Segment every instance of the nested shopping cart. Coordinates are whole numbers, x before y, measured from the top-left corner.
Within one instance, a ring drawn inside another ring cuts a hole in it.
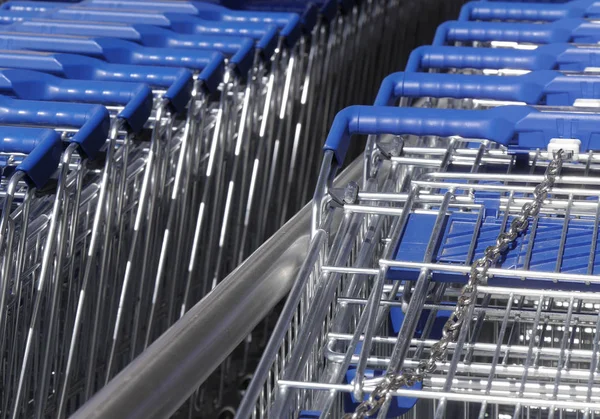
[[[571,370],[581,371],[580,380],[593,380],[595,364],[593,357],[582,364],[582,358],[572,359],[574,350],[593,351],[593,324],[588,339],[578,334],[586,326],[570,323],[589,309],[596,324],[593,299],[597,202],[595,198],[593,153],[578,147],[595,136],[595,113],[540,112],[527,107],[502,107],[484,111],[355,107],[340,113],[326,144],[326,158],[313,210],[313,240],[309,254],[292,292],[289,302],[262,364],[260,379],[249,388],[257,408],[242,410],[239,417],[321,417],[363,410],[363,414],[382,404],[384,417],[395,417],[410,412],[417,417],[467,414],[484,415],[540,413],[597,410],[590,387],[579,385],[586,396],[577,397],[578,382]],[[345,191],[327,190],[328,163],[339,164],[351,133],[404,135],[377,145],[366,162],[364,193],[351,184]],[[443,147],[410,146],[415,136],[449,137]],[[365,390],[373,394],[369,404],[359,405]],[[577,234],[579,225],[588,227],[587,233]],[[540,323],[540,318],[553,319],[558,323]],[[426,399],[436,399],[435,409],[426,403]],[[506,144],[509,149],[495,146],[494,141]],[[502,256],[500,267],[490,268]],[[456,286],[469,280],[470,287]],[[537,371],[545,366],[546,375]]]

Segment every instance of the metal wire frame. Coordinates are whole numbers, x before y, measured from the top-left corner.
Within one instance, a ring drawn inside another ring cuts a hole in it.
[[[393,162],[413,167],[421,165],[440,170],[409,182],[410,186],[405,193],[358,193],[358,205],[344,205],[344,216],[366,214],[370,217],[387,217],[392,224],[391,233],[380,236],[379,251],[382,257],[371,257],[369,268],[358,264],[356,259],[323,262],[324,255],[313,249],[322,259],[308,258],[304,274],[308,280],[295,312],[286,320],[290,320],[284,342],[271,348],[268,374],[263,371],[264,385],[252,417],[284,417],[302,410],[318,410],[323,418],[329,412],[336,418],[340,413],[340,392],[371,391],[376,381],[356,380],[354,384],[342,384],[344,374],[350,365],[356,366],[358,378],[367,368],[384,369],[391,363],[394,370],[401,365],[409,367],[419,359],[427,356],[428,349],[436,340],[424,338],[405,339],[385,335],[387,311],[392,304],[402,307],[408,318],[417,319],[423,308],[435,309],[452,304],[452,286],[439,286],[429,289],[426,272],[446,269],[465,274],[469,267],[435,263],[398,262],[390,260],[388,252],[396,247],[400,226],[411,212],[432,212],[439,217],[449,211],[481,211],[473,202],[472,193],[478,190],[490,190],[502,193],[501,206],[515,212],[526,199],[514,193],[531,193],[540,175],[534,173],[535,167],[544,167],[545,157],[541,152],[531,154],[529,168],[532,174],[511,174],[514,165],[504,151],[491,149],[484,143],[476,149],[405,147],[402,156],[392,158]],[[400,390],[397,395],[442,400],[436,406],[436,417],[443,417],[450,400],[464,401],[472,411],[475,405],[467,403],[490,401],[480,410],[485,414],[491,409],[506,414],[507,409],[498,406],[521,405],[511,413],[514,417],[544,409],[562,408],[561,414],[596,411],[592,389],[587,397],[587,380],[594,376],[593,358],[586,364],[572,346],[574,333],[588,329],[588,339],[578,339],[578,350],[593,351],[594,327],[597,317],[597,297],[592,293],[529,291],[524,299],[522,289],[481,287],[481,303],[475,307],[470,328],[466,328],[451,352],[452,358],[441,366],[441,372],[426,380],[422,391]],[[598,157],[591,154],[581,157],[581,162],[567,165],[568,176],[562,176],[540,217],[561,215],[568,229],[570,217],[584,217],[597,228],[598,200],[598,183],[592,175],[598,170]],[[552,321],[546,320],[543,328],[538,327],[540,318],[554,320],[550,328],[560,339],[529,339],[530,346],[540,345],[536,352],[520,342],[503,340],[503,335],[496,339],[483,331],[500,330],[508,324],[515,330],[510,336],[541,336]],[[427,284],[415,287],[413,283],[385,282],[385,271],[394,266],[408,266],[421,271],[419,282]],[[554,279],[597,282],[591,275],[574,275],[566,273],[521,273],[498,268],[491,273],[524,277],[550,277]],[[542,366],[555,389],[561,389],[560,397],[548,397],[548,384],[540,380],[521,380],[523,376],[537,377]],[[504,165],[506,173],[487,175],[478,171],[488,165]],[[406,320],[399,336],[414,336],[409,326],[415,322]],[[520,298],[519,309],[512,314],[510,302]],[[443,167],[450,164],[460,173],[444,173]],[[529,391],[514,392],[520,379]],[[319,295],[324,281],[329,283],[330,292]],[[509,377],[514,381],[504,385],[496,376]],[[503,358],[502,370],[496,368],[500,354]],[[519,316],[525,307],[529,307],[529,316]],[[425,330],[433,324],[432,310]],[[527,398],[534,389],[540,389],[531,400]],[[483,184],[482,180],[494,181],[500,185]],[[502,296],[485,292],[489,288]],[[305,332],[313,326],[315,335]],[[360,340],[361,352],[355,349]],[[540,314],[536,324],[536,309]],[[452,183],[456,178],[464,182]],[[441,188],[449,192],[439,194]]]

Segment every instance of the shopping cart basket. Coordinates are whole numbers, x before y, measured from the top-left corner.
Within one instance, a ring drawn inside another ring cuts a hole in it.
[[[389,364],[391,372],[418,365],[420,359],[427,359],[444,323],[443,311],[451,312],[456,305],[456,298],[431,307],[428,299],[451,294],[452,283],[464,282],[471,264],[496,237],[498,230],[487,230],[486,220],[503,232],[544,177],[543,173],[551,163],[556,142],[549,139],[563,136],[559,147],[572,147],[569,138],[581,138],[584,145],[596,132],[592,121],[598,117],[592,114],[538,112],[526,107],[502,107],[484,111],[467,111],[355,107],[339,115],[326,144],[326,160],[338,165],[350,134],[437,135],[452,136],[447,147],[429,148],[404,146],[389,158],[390,171],[397,176],[394,193],[350,193],[342,206],[336,198],[314,207],[315,225],[312,250],[291,296],[308,308],[289,307],[275,331],[258,376],[265,378],[250,387],[263,388],[256,409],[243,410],[239,416],[282,417],[299,414],[319,416],[333,413],[335,418],[343,412],[341,392],[355,393],[361,401],[363,390],[372,391],[382,380],[363,380],[365,376],[381,373]],[[586,274],[589,260],[595,256],[594,234],[597,206],[593,184],[593,153],[583,154],[590,142],[580,150],[571,149],[553,188],[527,231],[519,240],[520,256],[507,257],[485,286],[507,287],[504,295],[533,292],[536,287],[591,289],[596,281]],[[497,397],[469,375],[476,372],[457,362],[468,350],[472,359],[475,341],[465,344],[466,326],[451,353],[456,354],[451,361],[441,360],[438,366],[444,373],[429,374],[409,389],[395,385],[391,394],[406,398],[387,398],[381,415],[385,416],[391,400],[394,406],[389,418],[407,412],[418,398],[440,399],[439,415],[447,407],[445,400],[475,401],[514,405],[520,402],[514,393]],[[573,217],[591,228],[586,238],[589,247],[578,256],[586,260],[582,269],[573,255],[555,258],[548,273],[547,250],[526,251],[534,247],[531,234],[552,229],[535,229],[547,222],[560,225],[558,245],[552,249],[562,255],[568,249],[565,244]],[[324,233],[336,212],[345,219],[367,214],[364,223],[371,222],[367,238],[345,236],[344,221],[334,236],[334,243],[320,252]],[[527,400],[522,405],[579,409],[593,406],[568,393],[555,400],[540,392],[537,401]],[[399,307],[405,315],[397,337],[387,331],[388,307]],[[509,150],[523,150],[524,160],[487,141],[473,143],[467,138],[486,138],[509,145]],[[408,177],[404,164],[427,169],[420,177]],[[463,226],[464,242],[456,235],[461,215],[475,223]],[[490,345],[491,351],[510,351],[511,345]],[[338,249],[350,246],[358,246],[351,257]],[[536,341],[538,345],[557,346],[554,339]],[[357,404],[345,396],[346,409],[353,411]],[[449,385],[460,376],[469,387]],[[383,182],[388,171],[370,173]],[[432,313],[423,320],[420,316],[424,306]],[[365,258],[368,246],[379,250]],[[380,218],[386,218],[390,226],[386,231]],[[417,410],[418,418],[428,410]],[[582,205],[583,214],[573,209]],[[498,308],[500,317],[508,313]],[[325,188],[318,196],[327,196]],[[555,297],[561,292],[549,291]],[[548,277],[557,281],[543,282]],[[479,323],[487,321],[482,315]]]

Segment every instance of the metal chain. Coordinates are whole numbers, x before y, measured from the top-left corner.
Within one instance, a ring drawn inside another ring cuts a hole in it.
[[[467,283],[462,289],[453,312],[443,327],[442,336],[432,347],[429,359],[421,361],[416,369],[406,369],[398,373],[388,372],[381,382],[376,386],[367,399],[358,405],[354,412],[345,414],[341,419],[361,419],[375,415],[384,404],[388,394],[404,386],[412,386],[417,382],[422,381],[426,375],[434,372],[437,368],[437,364],[446,357],[448,345],[456,340],[471,305],[477,301],[477,288],[479,284],[487,282],[489,269],[493,266],[520,234],[528,228],[529,218],[537,216],[543,203],[561,170],[563,161],[563,150],[558,150],[554,155],[545,172],[543,181],[535,187],[532,200],[523,205],[519,214],[513,219],[508,230],[499,234],[495,244],[486,248],[483,256],[475,261],[471,266]]]

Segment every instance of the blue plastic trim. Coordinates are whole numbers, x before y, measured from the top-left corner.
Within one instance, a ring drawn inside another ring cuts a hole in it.
[[[76,6],[71,6],[66,8],[51,10],[45,13],[24,11],[16,12],[11,12],[9,16],[3,15],[3,20],[15,21],[34,18],[43,18],[55,20],[103,22],[109,23],[140,24],[151,25],[171,29],[177,33],[188,34],[232,35],[249,37],[257,41],[259,48],[267,50],[272,41],[273,33],[278,37],[279,33],[277,26],[263,23],[250,22],[203,20],[191,15],[172,13],[164,13],[142,10],[122,10],[91,8]],[[294,38],[284,38],[289,42]]]
[[[166,93],[162,96],[170,100],[173,112],[180,112],[184,111],[190,98],[191,87],[193,75],[190,71],[184,69],[150,66],[141,66],[122,64],[114,64],[93,58],[80,55],[23,51],[0,51],[0,68],[10,68],[41,71],[70,79],[90,80],[108,82],[120,82],[143,83],[160,88],[167,88]]]
[[[25,50],[80,54],[103,59],[109,62],[124,64],[162,66],[186,68],[199,71],[210,65],[211,61],[215,59],[215,53],[211,51],[195,51],[166,48],[148,48],[129,42],[111,38],[96,38],[69,36],[11,33],[0,32],[0,49],[9,50]]]
[[[0,73],[0,93],[13,96],[18,99],[46,101],[91,103],[105,105],[120,105],[124,107],[118,116],[126,121],[130,130],[136,132],[142,129],[151,113],[153,101],[153,93],[146,85],[120,82],[99,82],[87,80],[71,80],[59,78],[45,73],[25,70],[3,69]]]
[[[590,47],[575,47],[569,44],[561,43],[542,45],[534,50],[521,50],[506,48],[483,48],[440,46],[423,46],[414,50],[409,57],[405,72],[418,72],[430,69],[470,68],[477,69],[510,69],[533,70],[555,69],[567,71],[582,71],[588,67],[600,67],[600,48]]]
[[[424,136],[430,135],[449,136],[457,135],[467,138],[485,138],[503,145],[514,151],[545,148],[551,138],[578,138],[581,142],[580,151],[600,149],[600,115],[592,114],[579,114],[564,112],[542,112],[527,106],[506,106],[484,110],[464,110],[353,106],[343,110],[337,114],[325,143],[324,150],[334,152],[338,167],[343,164],[351,136],[355,134],[371,135],[384,134],[401,135],[405,134]]]
[[[121,10],[126,13],[133,10],[138,10],[145,13],[147,11],[180,15],[179,20],[183,16],[197,17],[199,19],[190,19],[189,22],[207,21],[212,22],[234,22],[238,24],[255,23],[260,23],[277,26],[282,36],[286,38],[292,45],[296,42],[302,31],[300,15],[294,13],[263,11],[247,11],[231,10],[221,5],[199,2],[172,2],[139,0],[105,1],[99,2],[91,2],[87,1],[79,3],[74,7],[70,3],[59,2],[13,1],[3,7],[9,9],[30,12],[45,13],[49,15],[55,14],[70,13],[61,11],[66,8],[81,11],[88,9],[95,13],[116,9],[118,14]]]
[[[176,33],[170,30],[149,25],[130,25],[115,23],[105,23],[70,21],[57,21],[49,19],[28,19],[1,27],[3,31],[22,33],[34,33],[54,35],[68,35],[92,37],[103,37],[110,33],[111,37],[135,42],[148,47],[200,50],[212,50],[220,52],[227,56],[231,64],[242,74],[246,74],[252,65],[254,56],[254,40],[247,37],[220,35],[190,35]]]
[[[540,70],[517,76],[492,77],[480,75],[429,73],[394,73],[385,78],[381,86],[375,102],[375,106],[389,106],[394,104],[398,98],[405,97],[413,98],[424,97],[467,99],[483,99],[505,101],[517,101],[532,105],[571,106],[578,99],[600,99],[600,79],[596,76],[583,75],[566,76],[559,72],[550,70]]]
[[[70,140],[78,144],[85,157],[94,158],[105,143],[107,138],[110,124],[110,116],[105,107],[97,105],[19,100],[6,97],[0,97],[0,124],[9,125],[35,125],[65,127],[75,127],[79,129]]]
[[[600,25],[583,19],[575,18],[568,18],[544,24],[529,23],[495,22],[449,21],[445,22],[438,27],[432,44],[438,46],[452,44],[456,42],[481,42],[500,41],[526,43],[541,44],[561,43],[568,42],[585,44],[589,43],[596,43],[600,41]]]
[[[22,127],[0,126],[0,152],[7,153],[20,153],[27,154],[27,157],[17,166],[16,170],[25,172],[27,180],[29,184],[39,188],[43,187],[58,167],[62,150],[62,142],[59,134],[50,129]]]
[[[460,21],[479,20],[483,21],[498,20],[507,20],[549,22],[570,17],[593,17],[598,16],[600,9],[600,2],[596,0],[579,0],[572,1],[567,4],[555,3],[526,3],[504,2],[489,2],[473,1],[466,4],[462,7],[459,17]]]
[[[477,222],[478,214],[459,212],[448,215],[444,220],[443,233],[436,248],[433,260],[435,263],[470,264],[466,257]],[[594,220],[590,218],[570,219],[560,272],[575,274],[587,274],[589,255],[592,245]],[[538,221],[535,240],[531,254],[529,269],[544,272],[555,272],[556,256],[561,238],[564,219],[541,217]],[[436,217],[434,214],[411,214],[394,255],[394,260],[419,262],[423,259]],[[498,197],[489,196],[479,201],[491,209],[485,217],[478,233],[473,259],[481,257],[486,247],[493,244],[503,225],[504,214],[495,210],[499,206]],[[587,285],[582,282],[560,281],[556,283],[548,279],[531,279],[523,280],[495,274],[488,282],[490,286],[503,286],[554,289],[583,290],[597,289],[599,285]],[[495,266],[507,269],[522,269],[531,238],[529,230],[517,238],[515,244]],[[419,274],[418,270],[393,267],[388,271],[388,278],[395,280],[414,280]],[[458,283],[466,281],[466,276],[458,273],[444,272],[433,270],[431,274],[434,281]],[[593,274],[597,274],[600,267],[600,257],[596,257],[596,261],[593,266]],[[596,254],[600,251],[600,246],[596,243]]]

